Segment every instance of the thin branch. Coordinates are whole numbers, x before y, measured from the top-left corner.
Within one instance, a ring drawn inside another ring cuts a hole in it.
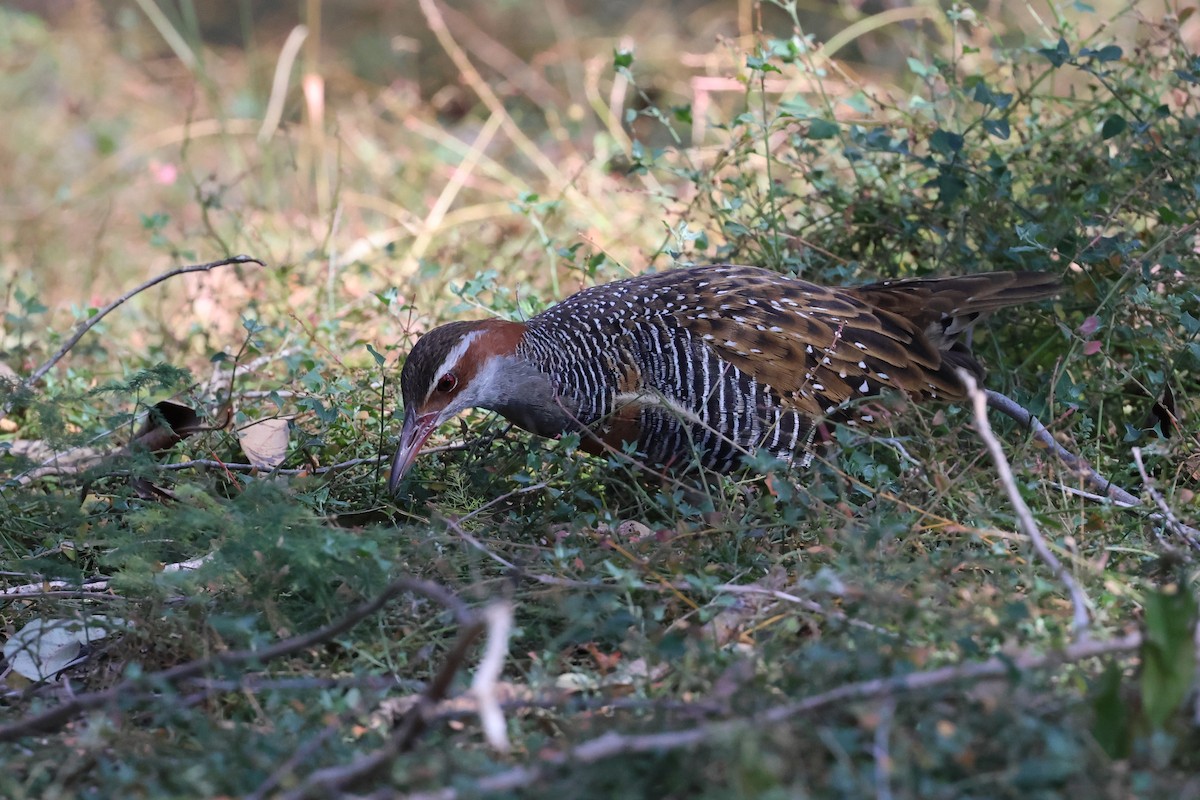
[[[73,333],[54,355],[32,372],[20,385],[21,390],[27,389],[42,377],[60,361],[80,340],[89,331],[105,318],[111,312],[136,295],[175,276],[194,272],[209,271],[218,267],[236,264],[254,264],[265,266],[264,262],[246,255],[240,255],[204,264],[185,266],[170,270],[135,287],[111,302],[91,317],[81,322]],[[5,417],[12,408],[12,399],[0,406],[0,418]]]
[[[1050,569],[1054,577],[1065,586],[1072,604],[1072,636],[1077,640],[1086,637],[1090,624],[1090,601],[1074,577],[1063,565],[1053,552],[1039,529],[1031,511],[1018,490],[1012,471],[999,441],[993,432],[987,419],[988,395],[979,389],[973,376],[965,370],[959,369],[958,373],[966,388],[973,405],[976,430],[989,452],[995,465],[998,476],[1014,508],[1022,531],[1029,539],[1037,555]]]
[[[459,518],[457,522],[461,524],[491,508],[501,503],[518,496],[542,490],[547,488],[548,484],[544,482],[539,482],[534,484],[518,488],[495,497],[479,507]]]
[[[245,463],[233,463],[210,459],[197,459],[169,464],[157,465],[156,470],[164,472],[170,472],[196,468],[211,468],[240,473],[268,472],[272,475],[318,475],[330,473],[365,464],[376,465],[383,461],[385,457],[357,458],[322,467],[281,468],[266,470],[261,466]]]
[[[1140,447],[1133,447],[1132,453],[1136,466],[1143,480],[1143,487],[1160,509],[1165,527],[1183,539],[1192,549],[1200,549],[1200,544],[1197,539],[1194,531],[1181,523],[1155,486],[1144,465]]]
[[[484,629],[484,622],[477,617],[469,616],[461,622],[458,637],[435,676],[417,702],[400,721],[385,745],[344,765],[328,767],[314,771],[298,787],[282,796],[287,800],[303,800],[336,796],[380,774],[400,755],[410,749],[413,744],[428,727],[430,711],[447,696],[450,687],[470,648]]]
[[[711,588],[716,592],[740,595],[764,595],[780,601],[797,605],[812,613],[821,615],[840,622],[850,627],[857,627],[890,638],[897,638],[897,633],[865,621],[850,617],[838,609],[826,608],[815,601],[785,591],[774,589],[757,584],[738,584],[724,583]],[[676,586],[679,588],[695,589],[695,587],[685,582]],[[644,588],[661,588],[656,585],[647,584]]]
[[[43,578],[37,581],[0,590],[0,598],[17,599],[33,599],[63,595],[75,595],[87,597],[104,597],[110,599],[117,599],[116,595],[107,594],[110,578],[97,577],[80,584],[64,580],[47,580]],[[212,557],[212,553],[197,558],[165,565],[160,570],[165,573],[181,571],[189,571],[197,569]],[[37,573],[21,576],[26,578],[34,577]]]
[[[1139,508],[1141,504],[1134,504],[1112,499],[1106,496],[1101,495],[1059,482],[1053,481],[1046,481],[1045,484],[1064,493],[1103,504],[1110,504],[1116,507],[1124,509]]]
[[[533,785],[552,774],[557,767],[596,763],[623,755],[683,749],[718,740],[727,740],[746,731],[787,723],[797,723],[800,718],[846,702],[889,698],[961,682],[1009,678],[1016,672],[1031,671],[1103,656],[1136,651],[1142,644],[1142,634],[1135,632],[1109,641],[1087,640],[1075,643],[1059,651],[1044,654],[1022,653],[1012,658],[993,657],[985,661],[851,683],[741,719],[723,720],[685,729],[646,734],[607,733],[568,749],[544,754],[534,763],[484,777],[462,788],[447,787],[430,791],[405,794],[389,788],[377,791],[367,796],[371,800],[456,800],[489,792],[512,791]]]
[[[891,779],[893,764],[889,746],[896,703],[894,697],[885,697],[879,706],[871,751],[872,755],[876,800],[892,800]]]
[[[1102,476],[1087,464],[1085,460],[1065,449],[1031,412],[1003,394],[990,390],[986,390],[988,405],[1025,426],[1039,442],[1061,461],[1084,477],[1087,483],[1105,496],[1102,497],[1059,484],[1052,484],[1065,492],[1090,499],[1110,503],[1116,507],[1141,509],[1145,507],[1141,499]],[[1160,513],[1149,513],[1148,518],[1152,521],[1173,524],[1180,535],[1200,543],[1200,529],[1183,524],[1176,518]]]
[[[193,459],[187,461],[154,465],[158,472],[171,472],[202,468],[208,468],[237,473],[264,473],[263,467],[247,463],[225,462],[214,459]],[[381,455],[374,457],[357,458],[321,467],[281,468],[269,471],[273,475],[297,476],[302,475],[323,475],[362,465],[375,466],[389,462],[391,456]],[[94,453],[92,458],[85,465],[77,464],[56,465],[53,458],[12,480],[22,479],[26,482],[49,475],[76,474],[106,457],[107,453]],[[421,455],[443,452],[462,451],[472,446],[472,442],[455,442],[446,445],[424,448]],[[129,475],[127,470],[108,473],[117,477]]]
[[[78,695],[44,712],[0,727],[0,742],[15,740],[34,733],[57,729],[84,711],[110,704],[126,695],[156,684],[173,684],[200,676],[213,669],[254,663],[263,664],[275,659],[305,650],[341,635],[381,609],[392,599],[401,593],[410,592],[422,595],[451,611],[459,621],[474,621],[470,612],[461,600],[439,584],[412,577],[402,577],[393,581],[378,595],[354,608],[337,621],[311,632],[286,639],[259,650],[230,651],[208,658],[187,662],[168,669],[125,680],[106,690]]]
[[[1057,442],[1048,429],[1027,409],[1001,393],[991,390],[985,390],[987,405],[1017,421],[1030,431],[1036,440],[1048,449],[1052,454],[1069,467],[1075,470],[1097,491],[1116,503],[1129,506],[1141,505],[1141,501],[1135,496],[1098,473],[1082,458],[1072,453]]]
[[[340,718],[323,727],[318,733],[305,742],[267,776],[254,791],[245,796],[242,800],[263,800],[301,766],[315,755],[328,740],[342,731],[344,721]]]
[[[505,720],[497,691],[497,687],[509,649],[509,640],[513,623],[513,608],[508,602],[499,601],[491,604],[484,610],[483,616],[487,626],[487,634],[485,650],[472,682],[471,691],[477,702],[480,722],[485,738],[494,749],[506,754],[510,749]]]

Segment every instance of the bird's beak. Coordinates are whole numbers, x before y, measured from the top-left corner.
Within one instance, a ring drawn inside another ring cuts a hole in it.
[[[406,413],[400,438],[400,444],[394,457],[388,483],[389,493],[395,494],[404,475],[408,471],[425,442],[438,425],[439,419],[438,412],[418,416],[413,410]]]

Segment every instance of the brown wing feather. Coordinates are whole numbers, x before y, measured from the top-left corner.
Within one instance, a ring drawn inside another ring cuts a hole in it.
[[[960,400],[964,391],[954,369],[962,366],[982,376],[982,369],[956,337],[982,314],[1010,305],[1044,298],[1057,292],[1058,279],[1038,273],[996,273],[941,279],[917,279],[846,288],[828,288],[751,267],[722,267],[691,271],[690,279],[677,284],[679,304],[671,311],[677,324],[705,340],[724,360],[771,387],[790,405],[811,416],[835,415],[845,402],[890,387],[918,396]]]

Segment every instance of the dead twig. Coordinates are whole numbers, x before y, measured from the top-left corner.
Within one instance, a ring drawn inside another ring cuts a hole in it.
[[[1044,446],[1058,459],[1072,469],[1077,471],[1091,486],[1116,504],[1134,506],[1140,505],[1141,501],[1137,497],[1098,473],[1084,459],[1068,450],[1056,441],[1051,433],[1030,411],[1003,394],[992,390],[984,390],[987,405],[1013,419],[1029,430],[1035,439]]]
[[[491,604],[480,616],[471,616],[461,622],[458,638],[433,679],[417,701],[400,720],[384,746],[347,764],[315,770],[299,786],[284,795],[285,800],[303,800],[341,795],[380,774],[399,756],[408,750],[428,727],[433,711],[447,696],[454,677],[461,668],[471,647],[486,627],[488,634],[485,654],[473,684],[480,718],[485,731],[494,726],[499,714],[499,724],[503,727],[502,711],[493,691],[507,651],[513,612],[506,601]],[[508,740],[500,734],[506,749]]]
[[[15,599],[34,599],[55,596],[74,596],[117,599],[116,595],[108,594],[109,578],[96,578],[79,584],[63,580],[43,580],[6,588],[0,591],[0,598]],[[161,571],[165,573],[196,570],[212,557],[211,553],[195,559],[164,565]]]
[[[993,432],[987,419],[988,395],[979,389],[973,376],[961,368],[958,373],[966,388],[972,402],[977,433],[983,441],[995,465],[998,476],[1014,508],[1022,531],[1029,539],[1037,555],[1050,569],[1054,577],[1064,585],[1070,598],[1072,606],[1072,634],[1074,639],[1079,640],[1085,638],[1090,625],[1090,602],[1080,585],[1053,552],[1039,529],[1031,511],[1019,492],[1010,466],[999,441]]]
[[[471,691],[477,701],[480,723],[486,739],[495,750],[504,753],[510,750],[505,721],[497,688],[508,653],[508,647],[513,621],[513,610],[508,602],[494,602],[485,609],[484,616],[488,632],[484,653],[472,682]]]
[[[391,789],[382,789],[365,796],[371,800],[456,800],[489,792],[513,791],[538,783],[560,767],[596,763],[628,754],[685,749],[716,740],[727,740],[745,731],[787,723],[798,723],[801,718],[843,703],[875,699],[885,699],[967,681],[979,681],[1008,678],[1019,672],[1038,670],[1097,657],[1131,652],[1140,648],[1143,640],[1140,633],[1135,632],[1109,641],[1088,640],[1077,642],[1059,651],[1041,654],[1025,652],[1012,657],[995,657],[984,661],[850,683],[745,718],[714,721],[691,728],[646,734],[607,733],[562,751],[545,753],[534,763],[484,777],[463,788],[448,787],[426,792],[404,793]]]
[[[1042,444],[1057,458],[1069,467],[1077,471],[1101,496],[1056,483],[1056,487],[1067,493],[1124,508],[1144,509],[1144,505],[1138,497],[1102,476],[1082,459],[1059,444],[1041,422],[1028,410],[1003,394],[986,389],[987,404],[1026,427],[1038,442]],[[1163,513],[1149,513],[1148,517],[1151,521],[1162,522],[1170,526],[1193,547],[1200,549],[1200,529],[1183,524],[1171,515]]]
[[[264,472],[262,467],[247,463],[225,462],[214,459],[193,459],[187,461],[154,465],[158,472],[171,472],[202,468],[209,468],[238,473]],[[358,458],[321,467],[279,468],[271,470],[271,474],[292,476],[307,475],[323,475],[362,465],[376,466],[390,462],[391,456],[382,456]],[[102,453],[90,453],[88,462],[82,465],[73,463],[58,465],[51,460],[15,478],[26,482],[49,475],[66,474],[76,474],[86,467],[92,466],[108,454]],[[421,455],[445,452],[454,452],[466,450],[472,446],[473,442],[453,442],[446,445],[424,448]],[[112,472],[113,476],[126,476],[130,474],[127,470]]]
[[[194,272],[209,271],[218,267],[236,264],[254,264],[265,267],[264,262],[246,255],[239,255],[208,263],[176,268],[163,273],[133,288],[114,300],[77,326],[75,331],[51,357],[20,383],[20,390],[26,390],[46,374],[78,343],[83,336],[105,318],[111,312],[136,295],[156,285],[176,276]],[[0,420],[12,410],[13,400],[11,399],[0,405]]]
[[[1143,487],[1161,511],[1164,527],[1181,538],[1194,550],[1200,550],[1200,542],[1197,538],[1196,531],[1181,523],[1155,486],[1144,465],[1140,447],[1133,447],[1132,454],[1139,473],[1143,480]]]

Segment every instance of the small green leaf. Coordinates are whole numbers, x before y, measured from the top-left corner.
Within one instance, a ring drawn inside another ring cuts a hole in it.
[[[1003,119],[994,120],[988,119],[983,120],[983,128],[991,135],[1002,140],[1007,140],[1010,135],[1010,126],[1007,120]]]
[[[749,69],[765,73],[770,72],[780,73],[781,71],[766,58],[754,56],[748,56],[746,64]]]
[[[633,52],[629,50],[614,50],[613,59],[613,67],[618,70],[631,68],[634,60]]]
[[[972,99],[981,104],[986,105],[994,105],[994,96],[989,87],[981,80],[974,84]]]
[[[1092,58],[1100,62],[1107,62],[1119,60],[1123,54],[1122,48],[1116,45],[1109,45],[1099,49],[1085,48],[1080,51],[1080,56],[1085,57]]]
[[[1193,336],[1200,332],[1200,320],[1189,312],[1183,311],[1180,317],[1180,322],[1185,331],[1189,336]]]
[[[1125,131],[1127,127],[1126,121],[1121,115],[1113,114],[1108,117],[1102,125],[1101,132],[1102,138],[1107,140],[1116,136]]]
[[[1127,757],[1131,740],[1130,717],[1130,708],[1121,696],[1122,672],[1115,662],[1110,662],[1097,681],[1096,690],[1092,703],[1094,718],[1092,728],[1093,737],[1109,757],[1116,759]]]
[[[366,348],[373,357],[376,363],[376,365],[382,367],[386,361],[385,357],[381,354],[369,343],[366,343]]]
[[[938,198],[941,203],[947,205],[953,204],[962,194],[967,187],[966,183],[954,172],[947,170],[939,174],[931,183],[937,187],[939,192]]]
[[[1173,71],[1177,77],[1186,82],[1195,85],[1200,84],[1200,76],[1194,71],[1181,69],[1177,69]]]
[[[823,119],[812,119],[810,122],[807,138],[816,140],[833,138],[837,136],[839,131],[838,123]]]
[[[915,74],[923,78],[927,77],[931,74],[935,74],[935,71],[928,65],[912,57],[907,57],[907,64],[910,70]]]
[[[1070,49],[1064,38],[1060,38],[1057,44],[1054,48],[1042,48],[1038,52],[1049,60],[1053,66],[1059,67],[1068,61],[1071,57]]]
[[[1143,603],[1145,629],[1140,680],[1144,714],[1154,727],[1159,728],[1175,713],[1190,691],[1194,680],[1196,657],[1193,635],[1197,611],[1195,597],[1185,588],[1181,587],[1173,592],[1159,592],[1147,594]]]
[[[933,133],[930,137],[929,143],[932,150],[944,155],[949,155],[959,152],[963,146],[963,136],[940,129]]]

